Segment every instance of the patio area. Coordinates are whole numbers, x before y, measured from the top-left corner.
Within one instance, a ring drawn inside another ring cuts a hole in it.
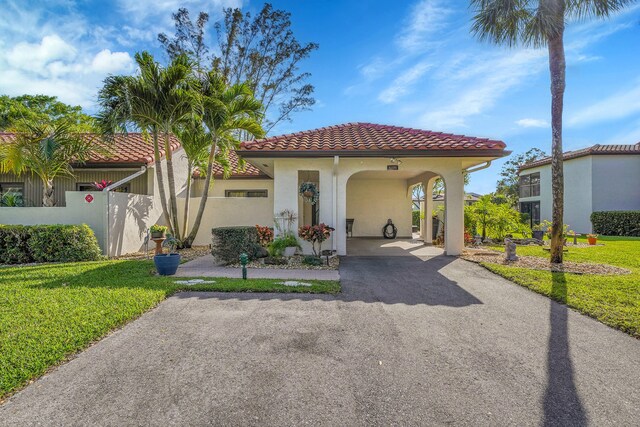
[[[413,238],[409,239],[394,239],[353,237],[347,239],[347,256],[414,256],[424,260],[437,256],[444,255],[444,249],[429,244],[425,244],[422,240],[419,240],[419,235],[414,233]]]

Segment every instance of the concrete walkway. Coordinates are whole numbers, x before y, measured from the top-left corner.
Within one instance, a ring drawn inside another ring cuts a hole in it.
[[[294,425],[358,426],[417,425],[524,426],[637,425],[640,417],[640,341],[496,276],[473,263],[441,255],[423,259],[411,256],[383,257],[345,257],[340,268],[344,293],[338,296],[293,294],[180,293],[15,395],[0,408],[0,425],[247,425],[251,426]]]
[[[338,270],[323,270],[289,269],[252,268],[247,268],[247,278],[254,278],[279,279],[316,280],[339,280],[340,278]],[[175,277],[215,277],[238,278],[242,278],[242,272],[240,268],[232,268],[221,266],[214,266],[212,256],[207,255],[182,264],[178,269]]]

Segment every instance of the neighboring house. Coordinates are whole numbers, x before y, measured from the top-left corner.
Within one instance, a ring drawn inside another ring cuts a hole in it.
[[[470,193],[465,193],[464,200],[465,198],[465,205],[472,205],[477,202],[482,195],[472,192],[468,192]],[[432,199],[434,203],[434,209],[441,205],[444,205],[445,195],[443,191],[442,193],[434,195]],[[422,199],[414,198],[413,201],[413,210],[420,210],[420,204],[422,201]]]
[[[453,255],[461,253],[463,246],[464,171],[472,172],[476,166],[484,167],[495,159],[509,154],[502,141],[399,127],[362,123],[349,123],[243,143],[230,157],[233,172],[229,179],[222,179],[222,170],[217,168],[203,220],[194,244],[209,244],[212,227],[244,225],[273,225],[277,213],[287,209],[297,212],[294,231],[299,225],[323,222],[337,229],[324,248],[331,248],[341,255],[347,254],[346,220],[354,219],[353,237],[381,237],[383,227],[390,218],[398,228],[398,237],[411,237],[412,186],[422,183],[427,194],[431,194],[435,178],[442,177],[446,186],[445,251]],[[28,224],[41,223],[88,223],[94,230],[106,254],[115,255],[140,249],[148,227],[163,220],[158,204],[152,147],[137,134],[121,135],[114,154],[107,159],[94,159],[90,164],[77,168],[78,179],[56,184],[56,196],[67,208],[0,208],[0,223]],[[179,216],[181,220],[184,212],[186,173],[186,160],[177,140],[172,139],[173,161],[176,172]],[[128,193],[98,192],[79,185],[103,179],[115,181],[123,178],[119,173],[131,174],[136,172],[141,174],[121,185]],[[298,192],[302,182],[314,182],[319,190],[319,201],[314,205],[304,201]],[[190,224],[195,219],[204,180],[195,179],[190,207]],[[39,189],[31,187],[26,178],[10,177],[9,182],[22,183],[26,197],[37,198]],[[421,230],[431,230],[431,215],[426,215]],[[434,207],[434,200],[427,200],[423,209],[429,213]],[[431,233],[422,233],[425,242],[431,242]],[[240,168],[238,155],[246,161],[246,167]],[[303,242],[304,253],[310,252],[310,246]],[[92,201],[86,202],[87,194]]]
[[[108,148],[111,155],[107,157],[100,155],[94,155],[83,165],[73,165],[75,178],[59,177],[54,180],[54,194],[56,205],[62,207],[66,206],[66,191],[73,191],[87,192],[96,190],[94,183],[103,180],[117,182],[136,175],[113,191],[143,195],[153,195],[154,181],[154,158],[153,147],[139,132],[115,136]],[[20,176],[0,173],[0,191],[6,191],[9,187],[14,192],[21,194],[26,206],[42,207],[43,186],[38,177],[27,172]],[[15,133],[0,133],[0,144],[8,144],[15,140]],[[106,147],[107,146],[99,136],[87,134],[85,138],[95,141],[96,146]],[[178,155],[182,150],[177,139],[171,138],[171,147]],[[160,153],[164,158],[164,150]]]
[[[597,145],[574,151],[564,152],[564,222],[571,229],[579,233],[588,233],[592,231],[590,216],[593,211],[613,211],[640,210],[640,143],[633,145]],[[529,214],[532,225],[544,220],[552,220],[551,170],[551,158],[547,157],[521,167],[519,173],[519,193],[520,211]]]

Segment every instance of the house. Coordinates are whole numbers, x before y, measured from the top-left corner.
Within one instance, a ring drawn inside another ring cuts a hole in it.
[[[461,253],[463,246],[463,207],[465,202],[463,172],[470,172],[490,166],[492,160],[509,154],[503,141],[407,128],[366,123],[348,123],[242,143],[239,149],[229,155],[233,172],[229,179],[223,179],[218,168],[195,244],[209,244],[212,227],[243,225],[272,225],[277,214],[286,209],[297,212],[293,227],[322,222],[335,227],[332,238],[324,245],[342,255],[348,254],[346,227],[347,219],[353,219],[353,237],[381,237],[383,227],[390,218],[397,228],[399,237],[411,237],[412,186],[422,183],[428,195],[437,177],[442,177],[445,184],[445,251],[453,256]],[[57,184],[65,190],[64,207],[50,208],[0,208],[0,223],[87,223],[93,228],[105,252],[111,255],[140,250],[149,225],[163,221],[157,198],[157,190],[151,146],[138,134],[121,135],[115,154],[107,159],[96,159],[76,170],[78,178],[71,183]],[[186,158],[177,140],[171,139],[180,219],[184,215],[186,174]],[[78,184],[103,179],[118,180],[127,192],[98,192]],[[204,181],[196,175],[190,205],[190,222],[194,221]],[[316,204],[307,203],[299,193],[300,185],[305,182],[313,183],[320,193]],[[37,189],[31,190],[25,178],[9,177],[13,182],[22,183],[26,196],[30,190],[37,198]],[[115,172],[141,173],[128,181]],[[421,230],[431,229],[431,216],[426,214]],[[433,209],[433,201],[428,199],[423,208],[429,212]],[[431,242],[431,233],[421,233],[426,243]],[[303,244],[303,251],[310,252],[310,246]],[[240,168],[240,158],[247,162]]]
[[[564,152],[564,222],[571,229],[579,233],[588,233],[592,231],[590,216],[594,211],[613,211],[640,210],[640,142],[634,145],[597,145],[574,151]],[[551,158],[547,157],[522,166],[519,171],[519,203],[521,212],[529,214],[532,224],[536,224],[543,220],[552,220]]]

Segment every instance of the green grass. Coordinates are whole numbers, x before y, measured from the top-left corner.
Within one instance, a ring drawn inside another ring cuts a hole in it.
[[[278,280],[264,279],[252,279],[248,280],[215,278],[216,284],[186,285],[176,285],[174,281],[184,279],[153,276],[153,263],[148,261],[122,260],[0,268],[0,399],[46,371],[116,328],[139,316],[176,291],[276,292],[335,293],[340,291],[340,283],[333,281],[305,281],[314,284],[310,287],[289,287],[277,284]]]
[[[582,275],[567,273],[556,273],[512,267],[490,263],[482,263],[484,267],[518,284],[563,303],[610,326],[626,332],[640,339],[640,238],[626,237],[599,237],[598,243],[604,243],[604,246],[579,248],[570,247],[564,258],[567,261],[607,264],[627,268],[633,272],[628,275],[605,276],[601,275]],[[537,245],[517,248],[518,255],[543,257],[548,258],[550,254]]]

